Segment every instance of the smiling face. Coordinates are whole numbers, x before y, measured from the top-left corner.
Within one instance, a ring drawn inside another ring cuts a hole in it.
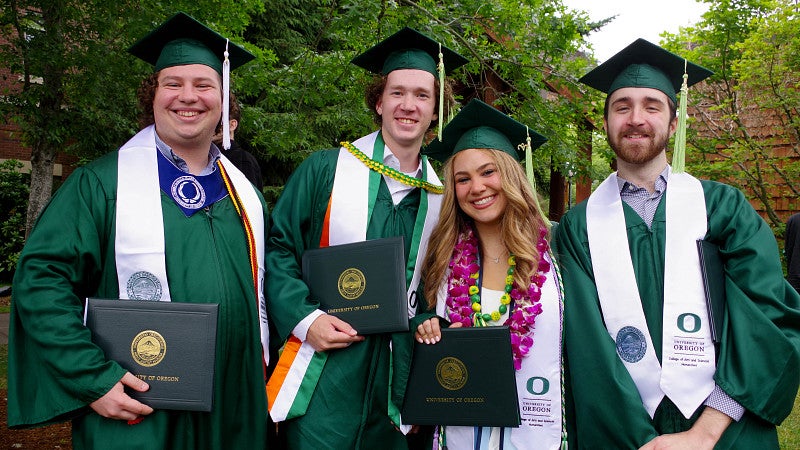
[[[467,149],[459,152],[453,157],[453,177],[457,202],[462,211],[474,220],[479,227],[483,225],[498,226],[507,206],[507,200],[502,184],[502,179],[496,162],[491,151],[484,149]]]
[[[386,84],[382,94],[376,105],[376,111],[381,117],[381,128],[383,137],[386,143],[392,151],[401,151],[407,149],[418,152],[420,148],[426,132],[432,122],[437,116],[434,111],[436,104],[434,76],[426,71],[413,69],[401,69],[390,72],[387,76]]]
[[[194,151],[208,152],[215,129],[221,118],[221,76],[213,69],[205,65],[196,64],[170,67],[161,70],[158,77],[158,84],[153,102],[154,119],[157,132],[160,138],[177,152]]]
[[[604,123],[608,141],[618,158],[626,163],[638,165],[650,162],[665,151],[670,137],[676,129],[677,119],[671,117],[671,112],[667,95],[657,89],[628,87],[615,90],[608,99],[608,111]]]

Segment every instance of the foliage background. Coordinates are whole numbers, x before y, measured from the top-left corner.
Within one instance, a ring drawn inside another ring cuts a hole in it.
[[[375,129],[361,95],[370,75],[349,63],[351,58],[403,26],[413,26],[468,57],[471,62],[455,74],[464,103],[472,96],[495,100],[508,113],[550,139],[537,152],[534,162],[538,186],[547,186],[552,173],[564,174],[570,182],[583,177],[598,181],[610,172],[611,153],[602,136],[601,95],[576,82],[595,62],[585,36],[612,19],[591,23],[585,13],[568,10],[559,0],[514,0],[441,2],[433,0],[199,0],[157,1],[0,0],[0,64],[12,74],[22,74],[22,82],[0,92],[0,114],[19,125],[24,144],[32,149],[32,167],[25,225],[28,229],[53,192],[51,171],[55,152],[68,152],[86,162],[118,147],[137,131],[135,93],[141,79],[153,69],[125,52],[131,43],[178,10],[187,11],[254,53],[258,58],[233,73],[233,87],[243,105],[243,119],[236,138],[262,161],[266,199],[273,204],[292,170],[313,151],[357,138]],[[715,77],[690,92],[694,110],[689,142],[689,170],[702,177],[726,181],[743,188],[781,238],[786,211],[800,208],[800,122],[798,118],[800,49],[798,0],[702,0],[711,6],[699,24],[662,36],[666,47],[716,71]],[[578,149],[591,139],[594,156],[589,160]],[[588,123],[598,127],[593,136],[582,132]],[[756,119],[769,112],[769,123]]]
[[[10,280],[15,268],[19,253],[22,249],[24,242],[24,225],[28,194],[29,176],[19,171],[22,166],[21,162],[14,160],[0,161],[0,282]]]
[[[688,170],[697,176],[727,182],[742,189],[780,237],[784,235],[786,212],[800,210],[800,84],[800,3],[796,0],[705,0],[711,5],[700,22],[673,35],[664,35],[666,47],[714,71],[715,75],[706,82],[690,90],[690,101],[695,107],[694,122],[691,126],[687,159]]]
[[[243,104],[243,122],[237,135],[244,145],[264,162],[267,198],[273,203],[294,167],[314,150],[337,146],[339,141],[354,139],[375,128],[361,96],[369,75],[348,63],[351,58],[404,25],[415,27],[468,57],[472,62],[455,76],[465,91],[498,98],[508,113],[550,138],[535,157],[537,179],[543,187],[553,171],[600,179],[609,172],[610,153],[599,133],[593,133],[594,155],[590,162],[577,151],[583,140],[579,126],[585,118],[600,125],[601,97],[575,81],[594,63],[584,36],[608,21],[590,23],[584,13],[569,11],[557,0],[436,1],[432,0],[116,0],[0,0],[0,66],[12,74],[22,74],[22,86],[0,92],[0,114],[20,126],[24,144],[33,149],[30,183],[4,165],[0,170],[0,240],[0,281],[6,276],[28,227],[52,193],[52,161],[57,150],[74,154],[85,162],[118,147],[137,131],[135,93],[139,83],[152,69],[125,52],[140,37],[179,9],[195,16],[257,55],[257,59],[233,73],[233,86]],[[705,89],[693,90],[691,102],[697,110],[691,130],[712,130],[711,134],[690,134],[689,171],[714,179],[728,179],[745,189],[756,204],[762,205],[773,228],[781,236],[783,226],[774,204],[775,188],[796,201],[798,194],[798,167],[800,43],[797,0],[703,0],[712,6],[701,23],[664,37],[667,47],[718,72]],[[763,124],[748,122],[744,113],[753,109],[780,111],[767,140],[755,133]],[[780,430],[783,448],[800,448],[797,406],[794,414]],[[486,80],[502,80],[503,92],[488,91]],[[789,155],[774,151],[775,143],[790,143]],[[26,216],[21,213],[22,198],[29,207]],[[0,367],[4,354],[0,345]]]
[[[472,61],[457,77],[464,91],[485,95],[497,95],[508,112],[551,139],[537,157],[537,170],[546,179],[551,161],[559,167],[572,158],[576,141],[574,125],[585,111],[584,102],[578,102],[577,78],[592,61],[577,56],[585,44],[583,35],[598,24],[587,23],[585,14],[571,13],[557,0],[438,2],[434,1],[306,0],[225,1],[221,0],[118,2],[59,0],[44,1],[3,0],[3,12],[0,16],[5,45],[0,46],[0,56],[11,72],[25,74],[22,90],[1,93],[9,100],[0,104],[0,113],[10,116],[22,129],[24,143],[34,149],[30,223],[49,198],[51,187],[43,175],[56,151],[66,151],[87,161],[116,148],[137,130],[135,92],[139,82],[152,69],[124,51],[139,37],[179,9],[201,19],[257,55],[257,60],[234,72],[234,88],[243,104],[243,122],[236,136],[263,161],[271,201],[295,166],[314,150],[337,146],[339,141],[355,138],[375,129],[361,95],[370,75],[349,63],[351,58],[401,27],[413,26],[468,57]],[[485,93],[487,75],[503,81],[503,92]],[[555,89],[570,95],[559,97],[548,94]]]

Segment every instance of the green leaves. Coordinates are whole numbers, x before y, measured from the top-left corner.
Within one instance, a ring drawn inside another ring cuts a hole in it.
[[[24,244],[26,207],[28,192],[29,175],[20,172],[23,166],[18,160],[7,160],[0,163],[0,282],[10,282],[18,258]]]
[[[251,41],[270,46],[275,50],[278,64],[258,86],[237,80],[237,91],[252,108],[247,110],[241,134],[259,156],[270,161],[290,161],[297,164],[313,150],[338,146],[339,140],[351,140],[376,128],[364,105],[363,91],[369,77],[348,62],[352,57],[404,26],[414,27],[466,56],[471,62],[454,75],[459,85],[456,91],[466,100],[475,95],[504,107],[505,111],[548,137],[550,141],[533,155],[538,176],[549,177],[551,157],[559,166],[576,159],[577,135],[575,123],[581,123],[587,101],[578,90],[576,80],[585,71],[588,61],[575,56],[583,44],[580,34],[589,28],[584,17],[569,12],[557,1],[486,1],[465,0],[450,2],[397,0],[378,2],[363,0],[335,2],[317,0],[311,1],[268,2],[264,15],[255,15],[246,34]],[[582,161],[581,171],[586,172],[590,162]]]
[[[667,47],[716,72],[709,81],[689,90],[694,119],[689,128],[689,141],[691,148],[687,149],[687,165],[691,173],[741,186],[778,233],[783,229],[783,215],[800,207],[800,119],[798,108],[800,104],[800,76],[800,38],[797,34],[800,18],[797,4],[765,0],[714,0],[701,22],[674,35],[667,36]]]
[[[352,57],[404,26],[415,27],[468,57],[472,62],[457,73],[458,92],[464,101],[476,95],[503,107],[505,111],[550,139],[533,156],[536,176],[547,181],[551,162],[558,168],[575,161],[578,173],[588,173],[590,161],[580,160],[578,124],[583,123],[587,107],[596,94],[581,91],[575,80],[586,71],[589,61],[577,54],[585,45],[581,37],[596,25],[587,23],[586,15],[570,12],[557,0],[438,1],[430,0],[178,0],[60,1],[4,0],[0,32],[11,44],[0,49],[0,54],[12,72],[26,75],[28,82],[6,95],[0,108],[22,127],[23,141],[36,152],[68,151],[88,160],[115,149],[138,130],[136,92],[140,82],[153,69],[127,54],[126,48],[179,9],[186,12],[242,44],[258,58],[232,74],[232,87],[243,106],[243,119],[236,138],[263,162],[265,180],[279,189],[294,168],[312,151],[338,146],[340,140],[352,140],[377,128],[362,96],[370,76],[348,63]]]

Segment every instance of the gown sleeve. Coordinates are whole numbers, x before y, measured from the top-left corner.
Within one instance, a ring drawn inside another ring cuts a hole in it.
[[[800,381],[800,296],[783,277],[778,248],[773,232],[739,190],[719,183],[704,182],[709,219],[708,239],[718,244],[726,269],[726,317],[723,323],[723,334],[715,380],[724,391],[751,413],[773,424],[780,424],[792,410]]]
[[[104,253],[109,237],[109,229],[113,229],[113,196],[92,170],[83,167],[71,175],[40,216],[28,239],[20,257],[13,282],[10,334],[8,380],[9,384],[8,409],[8,423],[11,428],[43,425],[69,419],[110,390],[126,372],[116,363],[106,359],[101,349],[92,343],[90,331],[83,325],[83,300],[94,293],[103,276]]]
[[[286,339],[298,323],[318,308],[319,304],[310,297],[309,289],[302,279],[301,257],[305,250],[318,247],[326,209],[332,187],[337,151],[332,151],[315,152],[297,168],[288,181],[272,212],[272,226],[267,243],[266,264],[266,277],[269,315],[282,341]]]

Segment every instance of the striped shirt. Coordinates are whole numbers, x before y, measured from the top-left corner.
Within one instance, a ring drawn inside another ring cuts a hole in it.
[[[667,179],[669,166],[655,179],[655,189],[651,194],[646,188],[637,186],[630,182],[619,177],[617,179],[621,197],[624,202],[634,209],[650,229],[657,208],[666,189],[667,183]]]

